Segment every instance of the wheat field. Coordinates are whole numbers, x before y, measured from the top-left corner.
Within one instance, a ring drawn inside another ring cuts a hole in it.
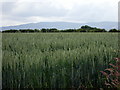
[[[118,57],[118,33],[5,33],[3,34],[2,35],[2,80],[3,88],[81,88],[79,87],[94,88],[98,87],[102,88],[105,87],[104,82],[104,78],[100,71],[105,69],[105,68],[109,67],[109,63],[114,63],[113,57]]]

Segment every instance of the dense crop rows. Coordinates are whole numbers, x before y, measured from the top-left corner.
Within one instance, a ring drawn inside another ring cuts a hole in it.
[[[118,34],[116,33],[36,33],[32,34],[28,33],[20,34],[21,33],[11,34],[13,33],[7,34],[8,33],[4,34],[3,34],[2,38],[3,62],[2,66],[3,78],[3,88],[9,88],[7,87],[16,88],[75,88],[73,87],[78,88],[83,86],[88,88],[89,87],[104,87],[104,79],[100,71],[103,70],[109,66],[108,64],[113,62],[113,58],[118,56]]]

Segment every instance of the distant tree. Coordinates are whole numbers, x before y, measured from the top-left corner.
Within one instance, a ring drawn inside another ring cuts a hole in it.
[[[43,28],[42,30],[41,28],[41,32],[58,32],[60,31],[55,28],[47,29]]]
[[[41,32],[47,32],[47,29],[43,28],[42,27]]]
[[[34,29],[34,32],[40,32],[40,30],[38,29]]]
[[[86,32],[86,30],[84,29],[79,28],[81,29],[77,29],[77,32]]]
[[[18,30],[10,29],[11,30],[5,30],[1,32],[3,33],[13,33],[20,32]]]
[[[87,30],[85,31],[88,32],[90,31],[88,30],[95,29],[87,25],[83,26],[81,26],[81,29]]]
[[[118,30],[116,29],[110,29],[109,32],[118,32]]]
[[[35,32],[33,29],[20,29],[19,31],[24,33]]]
[[[104,29],[97,28],[95,27],[91,27],[87,25],[83,26],[80,27],[82,28],[77,29],[69,29],[63,30],[59,30],[55,28],[52,28],[48,29],[42,28],[41,30],[37,29],[25,29],[13,30],[15,29],[5,30],[1,32],[6,33],[4,32],[13,33],[19,32],[24,33],[28,33],[41,32],[108,32]],[[120,32],[120,30],[112,29],[110,30],[108,31],[110,32]]]
[[[49,28],[49,32],[58,32],[60,31],[55,28],[51,28],[50,30]]]
[[[82,25],[81,29],[78,30],[81,32],[107,32],[105,31],[107,30],[94,27],[91,27],[87,25],[83,26]]]
[[[90,29],[93,28],[87,25],[83,26],[81,26],[81,29]]]
[[[76,29],[65,29],[67,30],[63,30],[63,32],[76,32]]]
[[[96,28],[98,29],[93,30],[93,32],[108,32],[104,29],[102,29]]]

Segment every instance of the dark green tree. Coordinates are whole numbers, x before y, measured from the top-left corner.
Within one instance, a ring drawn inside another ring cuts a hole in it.
[[[109,32],[118,32],[118,30],[116,29],[110,29]]]

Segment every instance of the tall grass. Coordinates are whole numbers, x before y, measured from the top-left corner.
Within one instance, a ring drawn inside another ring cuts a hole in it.
[[[102,70],[109,67],[109,63],[113,62],[113,58],[118,56],[118,34],[116,33],[38,33],[30,34],[24,33],[6,34],[7,33],[3,34],[2,42],[3,46],[2,48],[3,52],[2,56],[3,56],[2,70],[3,76],[3,88],[78,88],[83,87],[83,86],[87,88],[104,87],[104,81],[100,72]]]

